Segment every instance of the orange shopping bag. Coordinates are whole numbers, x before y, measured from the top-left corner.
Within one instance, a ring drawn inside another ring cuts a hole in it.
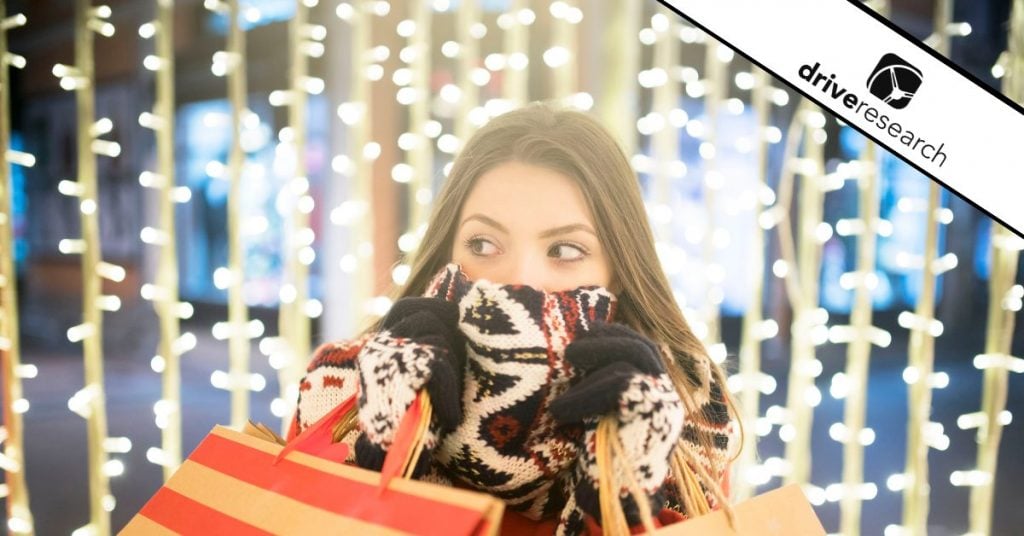
[[[394,477],[382,490],[380,474],[315,456],[296,448],[274,463],[283,447],[255,427],[249,428],[251,435],[217,425],[178,470],[120,533],[125,535],[178,534],[397,534],[492,535],[497,533],[504,504],[490,495]]]
[[[824,536],[826,533],[824,529],[799,485],[791,484],[762,494],[735,505],[736,522],[735,529],[730,527],[724,512],[719,510],[678,523],[667,526],[656,531],[659,536],[695,536],[718,535],[757,536]]]

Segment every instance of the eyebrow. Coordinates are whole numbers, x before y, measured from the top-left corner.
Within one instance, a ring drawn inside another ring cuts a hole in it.
[[[590,226],[580,223],[575,223],[549,229],[544,231],[539,234],[539,238],[546,238],[563,234],[575,231],[582,231],[590,233],[596,237],[596,233]],[[460,225],[460,227],[471,220],[476,220],[493,227],[507,234],[509,232],[507,228],[495,220],[487,216],[480,214],[474,214],[464,219]]]

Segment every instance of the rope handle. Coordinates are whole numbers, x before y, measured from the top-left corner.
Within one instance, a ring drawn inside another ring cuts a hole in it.
[[[624,449],[619,438],[617,418],[610,416],[603,416],[598,424],[595,439],[596,460],[598,468],[598,477],[599,499],[603,532],[613,534],[630,534],[630,529],[619,497],[621,488],[616,475],[616,459],[625,459]],[[630,470],[621,470],[626,477],[625,485],[637,505],[644,528],[647,533],[652,533],[656,530],[652,522],[653,516],[646,496]]]
[[[614,416],[603,416],[599,422],[595,438],[596,459],[599,478],[599,498],[603,527],[606,533],[615,534],[630,534],[630,529],[619,496],[621,487],[616,475],[616,460],[625,460],[625,452],[618,434],[618,422]],[[686,505],[694,510],[688,517],[695,517],[709,513],[712,509],[692,468],[685,461],[681,452],[676,447],[673,451],[671,462],[681,493],[687,496]],[[647,533],[654,533],[653,516],[647,498],[632,472],[620,466],[618,467],[626,479],[625,486],[637,505],[644,528]]]

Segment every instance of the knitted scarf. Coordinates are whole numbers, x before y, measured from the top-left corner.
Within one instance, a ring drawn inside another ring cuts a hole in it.
[[[467,364],[463,397],[464,418],[462,424],[443,439],[435,458],[449,473],[472,487],[502,498],[513,508],[535,519],[556,514],[565,503],[560,489],[553,497],[550,492],[557,479],[563,477],[576,459],[581,430],[577,427],[557,426],[547,410],[549,402],[567,389],[573,373],[563,356],[566,346],[595,322],[611,322],[616,299],[608,290],[595,286],[580,287],[572,290],[548,293],[523,285],[497,285],[484,280],[470,282],[456,264],[450,264],[428,284],[426,295],[457,303],[460,311],[459,328],[466,338]]]

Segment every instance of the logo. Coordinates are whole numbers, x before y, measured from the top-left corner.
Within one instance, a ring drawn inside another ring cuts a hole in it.
[[[867,87],[872,94],[895,109],[902,109],[906,107],[922,83],[922,75],[921,71],[895,54],[888,53],[883,55],[867,80]]]
[[[850,89],[844,83],[843,78],[835,73],[828,73],[829,69],[820,62],[802,64],[797,71],[797,76],[833,102],[832,106],[822,105],[836,113],[844,107],[851,115],[863,117],[862,125],[869,125],[890,137],[892,143],[898,143],[906,147],[907,151],[915,152],[939,167],[943,166],[947,158],[944,142],[926,139],[920,131],[915,131],[911,125],[900,123],[897,117],[891,117],[883,110],[876,108],[869,98]],[[871,93],[893,108],[902,109],[908,104],[921,84],[921,72],[894,54],[885,54],[868,79],[867,86]]]

